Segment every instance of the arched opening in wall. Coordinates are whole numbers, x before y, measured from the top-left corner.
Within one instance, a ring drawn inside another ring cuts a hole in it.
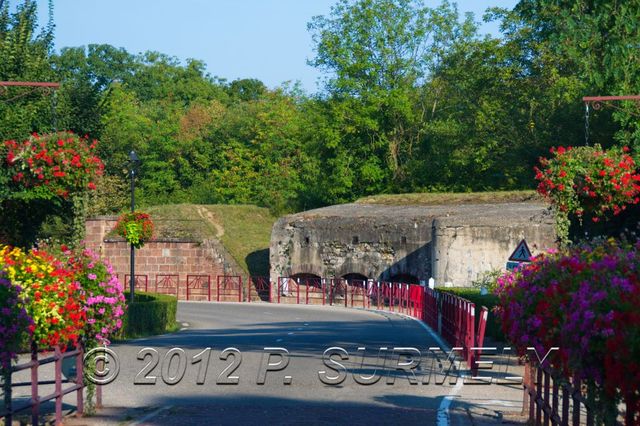
[[[293,279],[297,283],[303,286],[321,287],[321,282],[322,280],[320,276],[315,274],[309,273],[299,273],[291,276],[290,279]]]
[[[419,284],[419,279],[416,277],[410,274],[397,274],[393,276],[388,280],[388,281],[396,283],[415,284]]]
[[[342,276],[342,280],[346,285],[344,288],[344,293],[349,295],[351,302],[351,306],[357,306],[361,305],[365,308],[366,304],[365,300],[367,296],[368,282],[368,277],[362,274],[356,273],[349,273]]]
[[[352,282],[362,282],[362,281],[366,282],[368,279],[368,277],[364,275],[357,273],[349,273],[342,276],[343,279],[351,283]]]
[[[294,286],[297,292],[297,296],[299,300],[305,300],[304,303],[321,304],[324,297],[325,292],[322,278],[318,275],[310,273],[298,273],[289,278],[295,282]]]

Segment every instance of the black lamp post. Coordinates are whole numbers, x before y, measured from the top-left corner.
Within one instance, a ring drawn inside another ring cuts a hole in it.
[[[135,212],[135,178],[136,168],[140,165],[140,160],[136,153],[132,150],[129,154],[130,166],[130,174],[131,196],[131,212]],[[130,303],[134,303],[135,283],[135,248],[132,243],[130,247],[131,252],[130,257]]]

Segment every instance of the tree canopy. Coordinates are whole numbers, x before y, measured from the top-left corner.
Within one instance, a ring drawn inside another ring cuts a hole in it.
[[[280,213],[348,201],[374,193],[533,189],[533,166],[552,146],[585,144],[584,95],[639,94],[640,79],[638,63],[640,0],[616,2],[521,0],[513,10],[489,8],[484,18],[500,22],[501,36],[482,35],[475,15],[460,17],[456,5],[445,0],[437,7],[427,7],[421,0],[338,0],[327,16],[314,17],[308,25],[314,42],[316,56],[308,62],[326,76],[317,93],[308,94],[293,84],[270,88],[255,78],[232,81],[211,77],[204,62],[193,59],[184,62],[156,51],[135,55],[114,46],[93,44],[54,51],[53,0],[49,24],[41,29],[37,26],[35,2],[25,1],[11,10],[6,1],[0,1],[0,80],[60,81],[62,85],[56,95],[14,88],[0,92],[0,134],[3,139],[25,139],[30,133],[66,129],[101,140],[98,151],[105,164],[104,193],[118,201],[100,204],[105,211],[121,209],[128,152],[136,149],[142,160],[139,186],[141,203],[255,203]],[[636,157],[640,146],[637,105],[622,103],[618,109],[591,111],[589,141],[603,145],[630,144]],[[0,200],[6,197],[7,174],[0,169]]]

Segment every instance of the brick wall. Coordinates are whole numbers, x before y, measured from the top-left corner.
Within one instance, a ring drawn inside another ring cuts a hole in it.
[[[135,276],[146,276],[147,291],[155,291],[157,279],[161,281],[169,275],[178,275],[179,299],[185,299],[187,290],[187,275],[206,275],[211,277],[211,286],[215,296],[217,275],[237,275],[237,267],[230,260],[228,254],[220,252],[220,245],[206,242],[169,240],[147,242],[143,248],[136,250],[135,259]],[[130,271],[130,246],[122,240],[110,239],[105,239],[105,235],[113,228],[117,219],[108,215],[88,219],[86,223],[86,246],[108,260],[113,266],[121,281],[128,284]],[[161,292],[175,293],[175,277],[171,277]],[[136,288],[144,288],[144,277],[139,277],[136,282]],[[191,300],[199,297],[193,293],[205,293],[201,290],[191,291]],[[237,296],[221,297],[221,300],[237,300]]]

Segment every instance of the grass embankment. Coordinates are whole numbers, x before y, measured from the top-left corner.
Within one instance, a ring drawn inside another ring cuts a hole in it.
[[[202,241],[209,238],[217,238],[246,273],[252,275],[268,275],[269,267],[269,258],[268,251],[272,226],[277,219],[268,209],[250,205],[210,205],[176,204],[149,207],[145,209],[153,215],[156,226],[156,238],[163,238]],[[522,202],[543,201],[534,191],[496,191],[494,192],[460,193],[431,193],[385,194],[361,198],[355,203],[389,205],[415,205],[472,204],[506,202]]]
[[[363,204],[398,205],[448,205],[471,204],[496,203],[517,202],[542,202],[543,200],[534,190],[525,190],[523,191],[503,191],[483,192],[461,193],[418,193],[396,194],[386,194],[364,197],[357,200],[356,203]]]
[[[277,218],[271,214],[268,209],[250,205],[205,205],[179,204],[149,207],[145,209],[152,214],[157,225],[156,236],[160,238],[174,238],[189,239],[200,241],[210,238],[218,238],[230,254],[248,275],[268,275],[269,267],[269,258],[268,251],[272,227]]]

